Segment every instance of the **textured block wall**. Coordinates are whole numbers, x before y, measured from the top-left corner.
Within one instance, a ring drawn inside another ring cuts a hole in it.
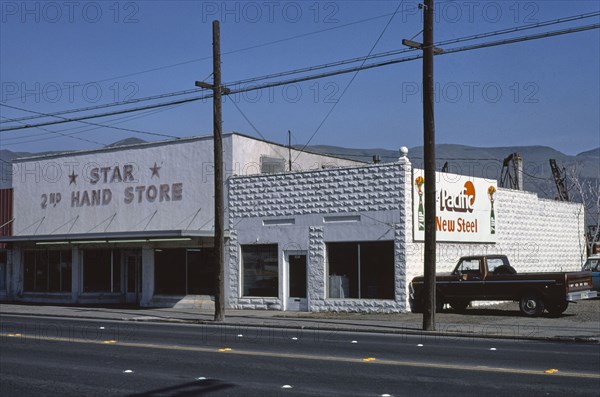
[[[229,185],[229,204],[230,218],[261,217],[271,217],[329,213],[333,214],[372,211],[397,210],[400,200],[398,193],[400,189],[399,164],[385,164],[360,167],[330,169],[307,172],[250,177],[231,178]]]
[[[406,209],[402,208],[406,200],[404,186],[407,173],[410,169],[409,162],[364,166],[360,167],[329,169],[298,173],[232,178],[229,183],[229,227],[234,230],[240,219],[250,218],[297,217],[318,214],[337,215],[382,212],[400,212],[400,216],[406,216]],[[327,299],[324,231],[327,226],[315,225],[306,228],[305,232],[308,236],[308,298],[310,311],[397,312],[404,311],[405,293],[406,289],[404,271],[396,271],[396,300]],[[233,308],[277,308],[281,306],[282,295],[278,300],[259,298],[239,297],[240,269],[239,247],[236,231],[229,243],[229,277],[230,287],[229,306]],[[403,239],[406,233],[404,223],[393,225],[395,264],[396,269],[403,269],[405,259]],[[358,224],[347,224],[349,228],[362,227]]]
[[[229,228],[234,234],[229,243],[229,305],[235,308],[277,308],[282,306],[281,298],[239,298],[240,270],[239,247],[235,230],[240,219],[249,218],[298,217],[320,214],[354,214],[368,212],[399,212],[400,223],[394,224],[395,280],[395,300],[326,299],[325,233],[328,224],[312,224],[304,231],[309,238],[308,255],[309,311],[399,312],[408,310],[408,284],[412,278],[423,273],[423,242],[413,242],[411,166],[405,158],[398,163],[285,174],[231,178],[229,184]],[[498,240],[497,244],[439,243],[437,247],[438,272],[450,271],[461,256],[483,254],[506,254],[519,272],[556,271],[579,270],[585,250],[582,205],[539,199],[536,194],[499,188],[497,195],[497,230]],[[361,223],[348,224],[348,228],[361,228]],[[241,233],[260,233],[260,230],[242,230]]]
[[[584,221],[584,206],[576,203],[568,203],[540,198],[534,193],[499,188],[497,193],[496,212],[498,242],[494,244],[472,244],[438,243],[437,248],[437,272],[451,271],[461,256],[487,254],[502,254],[507,255],[512,265],[519,272],[579,271],[585,256]],[[423,274],[423,260],[424,244],[420,242],[412,242],[412,227],[409,232],[407,279],[411,279],[415,276]]]

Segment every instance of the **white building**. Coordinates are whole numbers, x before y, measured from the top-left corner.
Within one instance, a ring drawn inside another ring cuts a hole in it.
[[[138,303],[144,306],[171,304],[188,295],[208,295],[212,293],[215,267],[212,260],[214,203],[213,144],[212,136],[68,153],[16,160],[13,164],[14,221],[12,225],[13,235],[0,240],[8,244],[5,291],[0,292],[0,298],[19,301],[69,303]],[[224,176],[280,172],[287,170],[290,154],[294,169],[308,169],[356,165],[361,163],[333,157],[291,150],[286,147],[237,134],[226,134],[223,139]]]
[[[213,259],[213,146],[211,136],[17,160],[13,166],[14,210],[13,236],[0,238],[8,244],[6,291],[0,291],[0,298],[17,301],[71,303],[137,303],[143,306],[170,305],[213,293],[215,267]],[[226,301],[229,308],[324,311],[397,312],[408,311],[408,283],[423,270],[423,238],[419,223],[421,216],[422,171],[413,169],[405,152],[395,163],[369,164],[292,150],[293,172],[289,172],[289,153],[286,147],[237,134],[224,136],[224,165],[226,176]],[[449,271],[460,256],[481,253],[505,253],[518,271],[578,270],[585,250],[583,205],[540,199],[533,193],[496,188],[496,181],[438,173],[438,271]]]
[[[409,310],[408,291],[410,280],[423,272],[423,231],[419,228],[420,196],[424,189],[421,170],[413,170],[408,159],[404,156],[395,163],[310,171],[287,174],[232,177],[229,183],[228,289],[229,307],[289,310],[376,312],[401,312]],[[438,271],[451,271],[460,256],[493,253],[508,254],[513,266],[520,272],[530,271],[579,270],[585,250],[583,205],[540,199],[534,193],[496,188],[496,181],[449,174],[438,173],[437,187]]]

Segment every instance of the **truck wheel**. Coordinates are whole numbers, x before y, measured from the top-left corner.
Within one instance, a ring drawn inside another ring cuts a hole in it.
[[[436,313],[441,313],[443,310],[445,302],[443,298],[444,297],[440,295],[442,294],[437,293],[436,296]]]
[[[457,312],[462,312],[466,310],[470,303],[470,301],[466,300],[454,300],[456,301],[452,301],[449,303],[452,309]]]
[[[543,313],[544,309],[544,304],[541,298],[537,294],[533,293],[526,293],[521,297],[520,302],[520,308],[521,312],[527,316],[532,317],[538,316]]]
[[[560,316],[568,307],[569,302],[568,301],[564,301],[560,303],[547,306],[546,309],[550,314],[552,316]]]

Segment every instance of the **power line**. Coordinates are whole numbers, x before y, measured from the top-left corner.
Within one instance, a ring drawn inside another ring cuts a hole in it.
[[[389,14],[384,14],[378,16],[364,19],[336,26],[284,38],[250,46],[229,51],[223,52],[222,55],[228,55],[259,48],[281,43],[325,32],[343,28],[382,18],[391,15]],[[212,59],[212,55],[206,57],[198,58],[153,68],[118,76],[90,82],[91,83],[98,83],[115,80],[147,73],[163,70],[188,64]],[[49,93],[60,92],[70,88],[65,86],[65,88],[49,91]],[[27,96],[36,94],[28,94]]]
[[[204,89],[197,89],[197,88],[161,94],[123,101],[91,106],[65,110],[52,113],[52,117],[72,113],[77,113],[105,108],[122,106],[124,105],[142,102],[182,95],[200,93],[198,92],[208,91]],[[7,121],[0,122],[0,124],[12,122],[16,122],[42,118],[47,116],[36,114],[38,115],[27,116],[19,118],[7,119]]]
[[[76,121],[85,124],[101,127],[109,127],[104,125],[96,123],[87,122],[82,120],[73,120],[69,119],[59,116],[54,116],[50,114],[47,114],[24,109],[10,105],[0,104],[0,106],[4,106],[10,108],[23,111],[40,114],[50,117],[55,117],[60,119],[64,122]],[[119,130],[144,134],[169,138],[179,139],[181,138],[176,136],[170,135],[157,133],[138,130],[126,128],[110,126],[109,128],[117,129]],[[22,128],[31,128],[26,125]],[[49,123],[44,125],[50,125]],[[59,124],[55,122],[54,124]],[[39,125],[35,127],[39,127]]]
[[[170,110],[181,105],[172,105],[174,106],[158,109],[154,109],[142,112],[142,114],[136,115],[129,115],[122,117],[113,119],[114,123],[103,124],[68,134],[64,134],[65,131],[84,128],[86,126],[78,126],[59,131],[53,131],[39,127],[35,127],[49,132],[45,134],[30,135],[23,137],[20,136],[11,138],[4,138],[5,141],[11,139],[9,140],[21,139],[31,137],[39,137],[45,135],[52,135],[54,136],[42,138],[8,143],[3,144],[3,146],[12,146],[29,143],[44,141],[62,137],[55,134],[58,134],[68,138],[77,139],[80,138],[73,136],[75,135],[99,129],[100,128],[114,128],[113,125],[118,124],[146,117],[161,112]]]
[[[251,127],[263,140],[268,141],[268,140],[258,129],[246,115],[233,99],[231,102],[238,111],[246,121]],[[285,158],[285,156],[281,155],[277,149],[273,149],[281,158]]]
[[[102,146],[104,146],[104,144],[96,141],[79,137],[73,137],[68,134],[60,133],[62,132],[52,131],[51,130],[41,127],[35,127],[38,129],[49,132],[49,133],[56,134],[62,137],[66,137],[75,139],[90,143],[96,144]],[[2,146],[10,146],[15,144],[13,143],[14,144],[8,143],[10,144],[3,143]],[[3,139],[6,140],[6,138]]]
[[[342,60],[334,62],[265,75],[236,81],[227,84],[228,88],[238,85],[247,84],[295,74],[310,72],[323,69],[379,58],[387,57],[404,53],[416,51],[414,48],[404,48],[395,50]],[[469,41],[543,27],[599,16],[600,12],[592,12],[530,24],[518,27],[492,31],[484,33],[436,42],[434,45],[439,46]],[[198,93],[206,90],[198,89],[188,89],[174,92],[145,97],[124,101],[67,110],[53,113],[55,115],[61,115],[66,114],[119,106],[170,97]],[[29,120],[44,117],[44,116],[35,115],[8,120],[0,123],[4,123]]]
[[[232,89],[229,95],[296,83],[330,77],[353,72],[397,64],[422,58],[421,53],[410,57],[398,58],[334,71],[274,82],[238,89]],[[211,98],[213,94],[208,94],[203,96],[188,98],[180,100],[155,104],[105,113],[83,116],[72,118],[62,118],[58,120],[29,125],[0,128],[0,132],[3,132],[36,127],[79,121],[96,118],[122,114],[180,104]],[[444,55],[472,50],[485,48],[534,40],[568,34],[581,32],[600,28],[600,24],[591,24],[574,28],[552,31],[539,34],[520,37],[448,49],[438,55]],[[6,105],[0,103],[0,106],[8,106]]]
[[[334,102],[330,109],[316,129],[307,142],[302,148],[294,160],[295,162],[301,154],[320,130],[322,126],[323,126],[335,109],[356,78],[360,70],[356,70],[356,71],[342,92],[338,100]],[[367,55],[368,58],[372,53],[379,42],[387,30],[387,29],[403,3],[401,0],[400,2],[392,15],[383,29]],[[365,59],[361,64],[361,68],[366,63],[367,59]]]

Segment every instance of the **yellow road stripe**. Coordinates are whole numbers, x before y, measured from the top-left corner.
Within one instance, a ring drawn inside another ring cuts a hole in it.
[[[291,359],[353,363],[361,363],[368,362],[374,365],[386,365],[436,369],[485,372],[508,373],[526,375],[537,375],[557,377],[566,377],[590,379],[600,379],[600,374],[594,373],[570,372],[559,371],[550,373],[544,370],[510,368],[454,364],[421,362],[398,360],[385,360],[379,359],[367,361],[363,358],[358,358],[302,354],[236,350],[223,349],[212,347],[201,347],[145,343],[121,342],[106,344],[105,341],[74,338],[66,338],[34,336],[35,341],[44,341],[102,345],[128,347],[181,351],[212,353],[227,351],[228,355],[234,355]],[[14,334],[0,334],[0,337],[15,336]],[[20,337],[27,338],[26,334]]]

